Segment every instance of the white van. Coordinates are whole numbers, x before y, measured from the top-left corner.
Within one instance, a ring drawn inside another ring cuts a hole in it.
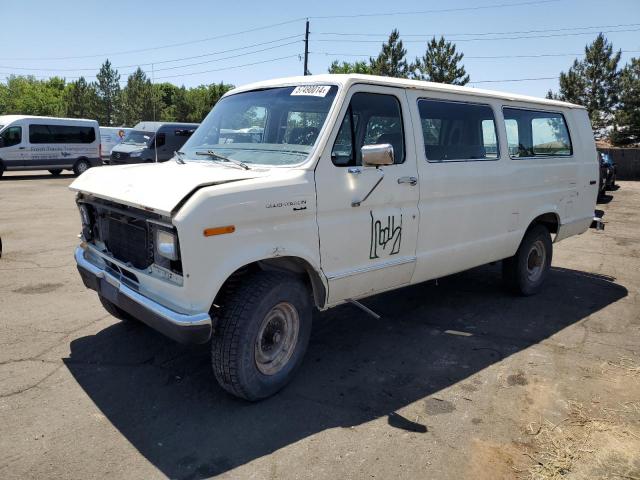
[[[319,75],[272,80],[237,88],[225,94],[172,161],[161,164],[132,165],[92,170],[73,182],[82,221],[82,242],[74,255],[85,286],[96,291],[106,310],[120,319],[137,319],[181,342],[210,343],[214,373],[221,386],[233,394],[252,400],[269,396],[285,385],[301,362],[309,339],[313,307],[325,309],[373,295],[501,260],[505,284],[518,295],[532,295],[541,289],[550,270],[553,243],[586,231],[593,220],[598,187],[598,160],[588,114],[583,107],[557,101],[419,81],[360,75]]]
[[[0,177],[5,170],[48,170],[53,175],[59,175],[63,169],[73,170],[78,176],[92,166],[102,165],[100,150],[100,134],[97,120],[93,120],[14,115],[0,116]]]
[[[128,133],[132,130],[132,128],[122,127],[101,127],[98,129],[100,130],[101,144],[101,153],[103,161],[108,160],[112,150],[115,146],[120,144]]]

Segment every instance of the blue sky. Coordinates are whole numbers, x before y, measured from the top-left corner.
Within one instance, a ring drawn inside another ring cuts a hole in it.
[[[493,83],[477,83],[477,87],[541,96],[549,89],[557,90],[557,75],[568,68],[577,54],[602,30],[618,49],[633,51],[622,55],[623,62],[634,56],[640,56],[640,0],[560,0],[508,6],[528,0],[507,0],[395,1],[369,0],[365,2],[328,0],[314,2],[284,1],[258,2],[164,1],[149,2],[74,0],[62,2],[23,0],[2,6],[4,20],[0,34],[0,79],[8,73],[29,73],[39,76],[59,75],[71,79],[84,74],[90,81],[107,56],[121,73],[123,82],[136,65],[154,63],[155,79],[189,86],[222,81],[237,85],[265,79],[302,73],[304,17],[310,17],[310,71],[323,74],[333,59],[353,61],[376,55],[391,29],[398,27],[410,60],[423,53],[429,34],[445,34],[465,55],[464,63],[472,81],[501,80],[549,77],[554,79]],[[515,55],[563,55],[522,58],[472,58]],[[287,23],[240,34],[235,33],[283,22]],[[164,48],[157,47],[186,42],[192,43]],[[151,74],[151,65],[143,65],[144,70]],[[318,18],[343,14],[341,18]]]

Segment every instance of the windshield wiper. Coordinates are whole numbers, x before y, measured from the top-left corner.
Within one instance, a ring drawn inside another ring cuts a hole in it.
[[[185,162],[183,156],[183,152],[178,151],[174,151],[174,155],[176,162],[177,163],[181,164],[185,164]]]
[[[206,155],[211,157],[214,159],[226,162],[232,163],[246,170],[250,170],[250,167],[248,165],[241,161],[224,156],[217,153],[212,150],[208,150],[205,152],[194,152],[198,155]]]

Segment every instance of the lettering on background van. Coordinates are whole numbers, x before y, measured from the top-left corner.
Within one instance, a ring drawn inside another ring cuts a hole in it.
[[[136,319],[180,342],[210,343],[214,374],[223,389],[251,401],[270,396],[287,384],[300,364],[310,338],[312,308],[324,309],[500,260],[508,289],[520,295],[533,295],[542,288],[551,264],[553,243],[586,231],[592,223],[598,187],[598,161],[588,116],[583,107],[557,101],[418,81],[359,75],[321,75],[271,80],[228,91],[171,160],[161,164],[125,166],[90,171],[73,183],[82,222],[82,242],[74,254],[84,285],[96,291],[107,312],[123,320]]]

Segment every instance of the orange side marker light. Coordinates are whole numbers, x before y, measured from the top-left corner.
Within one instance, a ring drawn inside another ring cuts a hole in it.
[[[230,226],[226,226],[218,227],[208,228],[203,231],[203,235],[206,237],[224,234],[227,234],[235,232],[235,226],[233,225],[228,225]]]

